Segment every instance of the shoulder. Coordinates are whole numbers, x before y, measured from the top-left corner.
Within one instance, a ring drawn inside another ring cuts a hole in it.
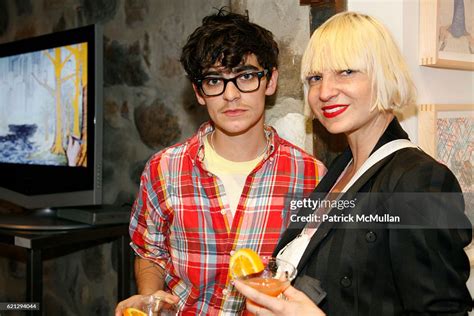
[[[275,140],[278,144],[279,158],[283,157],[292,161],[297,164],[304,164],[306,168],[311,168],[315,169],[315,173],[321,177],[325,174],[327,170],[323,163],[308,153],[303,149],[288,141],[282,138],[275,134]]]
[[[425,191],[437,192],[456,192],[460,191],[459,183],[450,169],[445,165],[437,161],[423,151],[417,148],[407,148],[397,151],[392,157],[384,170],[385,175],[398,178],[397,185],[398,189],[417,189]]]
[[[324,164],[308,153],[303,149],[288,141],[282,138],[275,132],[275,142],[278,143],[278,147],[280,155],[287,156],[291,159],[296,159],[301,160],[305,162],[317,165],[325,170],[326,170]]]
[[[172,168],[176,168],[182,165],[181,161],[189,156],[189,151],[190,143],[194,136],[182,142],[165,148],[157,152],[151,156],[146,165],[145,169],[158,170],[158,169],[162,171],[171,170]]]
[[[187,139],[181,142],[166,148],[153,155],[150,159],[150,163],[164,165],[170,164],[175,169],[180,170],[184,165],[184,161],[188,167],[190,162],[192,166],[200,154],[203,145],[202,140],[203,136],[213,130],[213,126],[211,120],[203,123],[195,133]]]
[[[183,142],[183,143],[176,144],[169,147],[163,149],[157,152],[150,157],[149,162],[151,164],[155,164],[162,163],[165,161],[169,161],[173,160],[178,159],[183,156],[184,152],[186,154],[187,142]]]
[[[392,164],[397,167],[406,170],[405,173],[410,172],[419,172],[424,173],[428,172],[433,173],[440,173],[452,176],[454,176],[447,166],[437,161],[429,155],[422,150],[418,148],[407,148],[399,150],[395,153],[393,159]]]

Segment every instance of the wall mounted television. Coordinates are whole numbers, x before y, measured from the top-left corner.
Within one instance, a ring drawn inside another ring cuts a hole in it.
[[[103,56],[103,35],[99,24],[78,28],[8,43],[0,44],[0,199],[10,202],[28,209],[89,205],[99,205],[102,201],[102,160]]]

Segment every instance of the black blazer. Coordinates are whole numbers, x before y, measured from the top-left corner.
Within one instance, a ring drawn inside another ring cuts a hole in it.
[[[392,215],[394,220],[398,216],[400,222],[364,222],[360,219],[352,222],[340,223],[324,221],[313,236],[298,266],[298,276],[294,285],[307,291],[306,283],[319,284],[328,295],[318,304],[328,315],[426,315],[442,313],[446,315],[465,315],[473,303],[466,285],[470,270],[469,261],[463,249],[472,240],[471,225],[464,213],[464,202],[458,182],[450,170],[417,148],[404,148],[379,161],[360,177],[340,200],[356,200],[355,208],[333,209],[329,214],[333,219],[335,215],[361,215]],[[316,200],[328,192],[352,157],[351,151],[347,149],[336,160],[310,197]],[[395,118],[375,146],[374,151],[390,141],[408,137]],[[274,256],[301,232],[301,225],[293,222],[285,232],[275,251]],[[298,214],[304,216],[314,212],[309,209],[300,209]]]

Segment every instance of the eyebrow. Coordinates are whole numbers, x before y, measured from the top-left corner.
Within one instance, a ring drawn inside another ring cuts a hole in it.
[[[239,65],[231,69],[232,74],[233,73],[237,73],[248,70],[257,71],[261,71],[256,66],[252,65]],[[211,70],[206,72],[201,76],[205,77],[210,76],[222,76],[222,72],[220,72],[215,70]]]
[[[259,71],[260,69],[253,65],[238,65],[232,69],[232,72],[236,73],[241,72],[247,70],[252,70]]]

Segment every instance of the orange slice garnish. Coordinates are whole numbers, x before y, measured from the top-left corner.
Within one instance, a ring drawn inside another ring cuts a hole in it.
[[[148,315],[144,312],[135,308],[128,307],[130,308],[126,308],[123,312],[123,316],[146,316]]]
[[[264,270],[264,266],[259,256],[256,252],[251,249],[247,248],[243,248],[238,250],[231,256],[229,266],[229,272],[233,278],[244,277],[253,274],[258,273]]]

